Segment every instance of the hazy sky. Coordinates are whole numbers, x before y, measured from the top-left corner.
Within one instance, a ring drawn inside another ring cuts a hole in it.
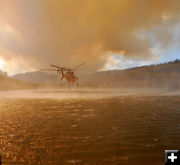
[[[180,57],[180,0],[0,0],[0,69],[6,70],[11,74],[43,68],[47,68],[49,64],[54,64],[75,66],[82,62],[86,62],[90,71],[104,70],[109,69],[120,69],[130,67],[162,62],[175,59]]]

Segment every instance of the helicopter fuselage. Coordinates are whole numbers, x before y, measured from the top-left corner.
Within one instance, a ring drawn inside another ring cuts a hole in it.
[[[61,70],[62,76],[60,79],[62,81],[65,77],[67,81],[71,83],[76,83],[77,82],[78,84],[78,79],[74,74],[74,72],[70,71],[68,71],[65,73],[62,71]]]

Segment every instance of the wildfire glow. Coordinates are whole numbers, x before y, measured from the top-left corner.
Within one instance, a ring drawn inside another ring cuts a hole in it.
[[[4,63],[2,59],[0,57],[0,69],[4,69],[3,68]]]

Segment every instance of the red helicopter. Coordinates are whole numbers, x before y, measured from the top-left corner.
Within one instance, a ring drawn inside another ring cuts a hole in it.
[[[68,82],[72,84],[72,86],[75,82],[76,83],[78,87],[78,77],[75,76],[74,71],[78,70],[83,69],[82,67],[86,64],[84,63],[81,64],[76,66],[72,68],[66,67],[62,67],[55,65],[51,65],[49,66],[56,68],[54,69],[42,69],[40,70],[49,71],[55,71],[58,73],[56,74],[61,74],[61,76],[60,81],[63,82],[61,81],[65,78],[67,81]],[[60,83],[61,84],[62,86],[62,83]]]

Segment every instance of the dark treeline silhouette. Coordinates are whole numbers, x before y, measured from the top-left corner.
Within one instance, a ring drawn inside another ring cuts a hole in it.
[[[38,85],[34,83],[26,82],[20,80],[16,80],[12,78],[8,77],[5,75],[0,75],[0,90],[11,90],[26,89],[35,89],[39,86]]]
[[[96,73],[91,75],[91,79],[89,76],[84,82],[84,84],[90,84],[94,86],[117,87],[138,87],[167,88],[176,89],[180,88],[180,60],[176,58],[176,60],[161,64],[137,67],[123,70],[115,70],[98,72]]]
[[[178,59],[160,64],[156,64],[145,66],[130,68],[123,70],[117,70],[103,71],[90,74],[86,75],[79,75],[80,88],[81,87],[129,87],[142,87],[163,88],[167,88],[176,89],[180,88],[180,60]],[[20,74],[13,76],[13,78],[24,81],[30,82],[39,83],[40,87],[43,83],[50,83],[48,84],[58,85],[58,78],[56,75],[52,75],[48,73],[42,72],[32,72],[28,73]]]

